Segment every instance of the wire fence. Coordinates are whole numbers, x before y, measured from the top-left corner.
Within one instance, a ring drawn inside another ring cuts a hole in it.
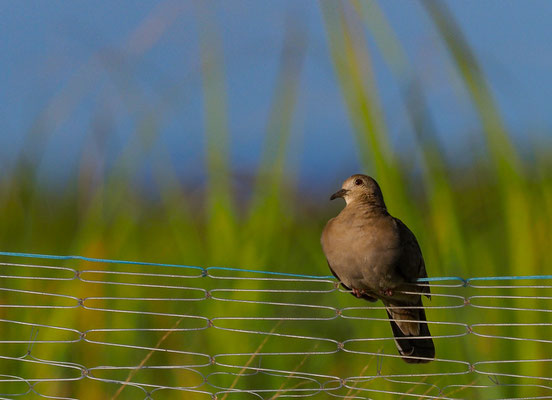
[[[332,277],[215,267],[205,268],[188,266],[0,252],[0,379],[0,399],[52,398],[57,399],[230,399],[325,398],[367,399],[395,398],[450,399],[552,399],[552,276],[462,278],[454,277],[431,278],[418,284],[431,286],[432,300],[424,300],[429,327],[436,347],[436,360],[427,364],[405,364],[396,350],[384,305],[362,301],[345,292]]]

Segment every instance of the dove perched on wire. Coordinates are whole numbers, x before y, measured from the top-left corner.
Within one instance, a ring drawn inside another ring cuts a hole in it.
[[[435,357],[435,347],[429,331],[420,293],[429,297],[429,285],[416,286],[417,279],[427,277],[425,265],[419,245],[414,235],[404,223],[390,215],[386,208],[380,187],[374,179],[368,176],[358,174],[350,177],[342,184],[342,189],[333,194],[330,199],[343,198],[346,202],[345,208],[327,223],[322,234],[321,243],[332,274],[341,282],[342,286],[358,297],[370,301],[381,300],[385,306],[399,353],[407,363],[427,363]]]

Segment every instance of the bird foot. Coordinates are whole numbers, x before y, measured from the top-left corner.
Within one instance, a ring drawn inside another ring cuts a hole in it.
[[[383,295],[388,296],[386,297],[391,297],[393,296],[393,292],[392,289],[388,289],[390,288],[386,289],[382,291]]]
[[[358,298],[362,298],[366,293],[367,292],[363,289],[352,288],[352,293]]]

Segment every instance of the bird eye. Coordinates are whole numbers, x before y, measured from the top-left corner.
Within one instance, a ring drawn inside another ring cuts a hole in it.
[[[362,179],[356,179],[355,181],[355,185],[361,185],[363,183]]]

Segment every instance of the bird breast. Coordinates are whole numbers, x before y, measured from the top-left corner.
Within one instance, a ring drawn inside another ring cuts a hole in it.
[[[348,286],[360,289],[380,290],[394,287],[404,281],[397,271],[397,265],[401,255],[400,237],[392,217],[386,218],[381,217],[373,218],[355,215],[341,215],[329,221],[322,235],[322,246],[330,265],[340,280]]]

